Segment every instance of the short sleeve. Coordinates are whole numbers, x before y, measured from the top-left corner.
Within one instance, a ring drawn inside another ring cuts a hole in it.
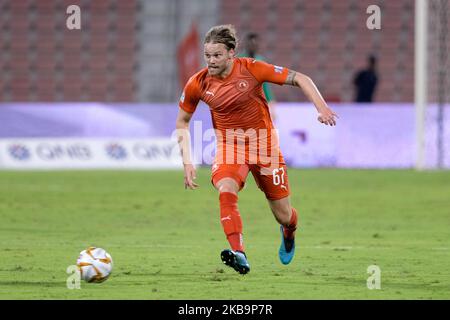
[[[199,101],[200,100],[198,86],[196,82],[194,77],[190,78],[185,87],[179,101],[179,106],[185,111],[189,113],[193,113],[195,111]]]
[[[286,68],[270,64],[263,61],[254,60],[250,60],[247,65],[248,70],[251,72],[258,82],[262,83],[265,82],[269,82],[277,84],[282,85],[284,84],[287,78],[289,70]]]

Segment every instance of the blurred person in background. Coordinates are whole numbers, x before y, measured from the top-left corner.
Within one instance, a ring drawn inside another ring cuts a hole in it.
[[[238,57],[247,57],[252,58],[259,61],[266,61],[265,57],[259,54],[260,46],[260,38],[258,34],[253,32],[249,32],[246,37],[244,44],[245,44],[245,48],[243,52],[238,55]],[[263,87],[264,94],[268,103],[271,116],[274,121],[276,120],[275,107],[276,101],[273,93],[268,82],[264,82],[262,87]]]
[[[366,68],[357,72],[354,78],[355,94],[355,102],[360,103],[369,103],[373,102],[373,98],[376,88],[378,81],[378,77],[376,67],[376,57],[373,55],[368,55],[368,64]]]

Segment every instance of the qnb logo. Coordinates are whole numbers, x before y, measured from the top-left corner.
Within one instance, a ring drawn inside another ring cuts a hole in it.
[[[31,154],[28,148],[23,145],[19,144],[14,144],[10,146],[9,146],[8,150],[10,155],[15,159],[22,161],[27,160],[31,158]]]
[[[47,161],[53,161],[65,159],[86,160],[91,159],[92,155],[90,148],[86,145],[82,144],[62,144],[42,143],[37,146],[36,149],[37,156],[41,159]]]
[[[106,147],[106,152],[109,157],[117,160],[121,160],[126,158],[127,156],[127,152],[125,148],[121,145],[116,143],[111,143],[113,144],[108,144]]]
[[[144,160],[149,160],[162,159],[167,160],[171,158],[175,151],[178,146],[176,142],[169,145],[163,146],[148,144],[136,144],[133,148],[133,154],[138,158]]]

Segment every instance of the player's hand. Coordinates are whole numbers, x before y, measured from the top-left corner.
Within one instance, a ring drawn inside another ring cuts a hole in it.
[[[185,165],[184,166],[184,181],[185,189],[187,189],[188,188],[193,190],[200,186],[193,181],[196,179],[196,171],[195,167],[191,164],[187,164]]]
[[[332,110],[328,107],[326,106],[320,110],[319,113],[318,117],[318,121],[326,125],[335,126],[336,124],[336,118],[339,118],[337,114]]]

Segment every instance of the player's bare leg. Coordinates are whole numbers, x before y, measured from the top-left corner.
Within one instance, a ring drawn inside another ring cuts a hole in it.
[[[224,178],[220,180],[215,184],[215,188],[219,191],[219,193],[225,192],[229,192],[233,193],[237,195],[239,191],[239,187],[237,183],[234,179],[230,178]]]
[[[245,255],[242,237],[242,222],[237,205],[239,186],[235,180],[231,178],[224,178],[215,183],[215,188],[219,191],[220,209],[221,222],[226,236],[230,244],[232,250],[226,249],[221,252],[221,260],[227,265],[233,268],[238,272],[242,274],[245,274],[249,272],[250,268]]]
[[[295,233],[297,226],[297,214],[296,209],[291,206],[290,201],[290,196],[277,200],[268,200],[270,207],[275,218],[281,225],[280,229],[282,236],[282,242],[280,247],[279,252],[280,261],[284,264],[288,264],[292,259],[294,255],[295,251]]]
[[[271,210],[276,220],[282,225],[288,225],[290,221],[292,214],[292,208],[290,202],[290,198],[288,195],[287,197],[277,200],[268,200]]]

